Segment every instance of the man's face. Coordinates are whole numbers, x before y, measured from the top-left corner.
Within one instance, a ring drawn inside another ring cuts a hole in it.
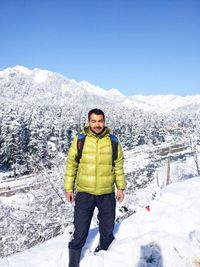
[[[104,115],[97,115],[94,113],[92,113],[90,117],[89,123],[89,127],[90,127],[92,131],[98,134],[102,132],[105,126],[105,122],[103,116]]]

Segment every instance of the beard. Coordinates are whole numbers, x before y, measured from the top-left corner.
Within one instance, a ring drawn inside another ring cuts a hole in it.
[[[105,127],[94,127],[96,128],[91,128],[91,131],[98,135],[102,133],[105,129]]]

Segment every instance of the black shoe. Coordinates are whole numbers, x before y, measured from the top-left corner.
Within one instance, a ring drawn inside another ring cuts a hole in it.
[[[69,247],[69,262],[68,267],[79,267],[80,257],[81,253],[81,249],[70,249]]]
[[[98,245],[95,250],[94,252],[96,252],[96,253],[100,251],[101,250],[102,250],[100,246],[101,245]]]

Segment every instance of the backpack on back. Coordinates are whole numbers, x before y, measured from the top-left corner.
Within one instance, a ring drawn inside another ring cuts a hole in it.
[[[80,133],[78,134],[77,147],[77,155],[76,159],[77,163],[79,163],[82,156],[82,153],[85,141],[86,135],[82,134],[84,133]],[[111,142],[112,148],[112,165],[114,168],[115,164],[114,161],[117,159],[118,155],[118,139],[115,135],[111,134],[110,135]]]

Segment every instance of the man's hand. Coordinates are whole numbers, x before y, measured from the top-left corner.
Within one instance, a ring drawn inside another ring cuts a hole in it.
[[[123,201],[124,197],[124,191],[122,189],[118,189],[117,191],[116,198],[119,203],[121,203]]]
[[[72,203],[74,200],[74,193],[72,192],[65,192],[65,196],[66,196],[68,202]]]

